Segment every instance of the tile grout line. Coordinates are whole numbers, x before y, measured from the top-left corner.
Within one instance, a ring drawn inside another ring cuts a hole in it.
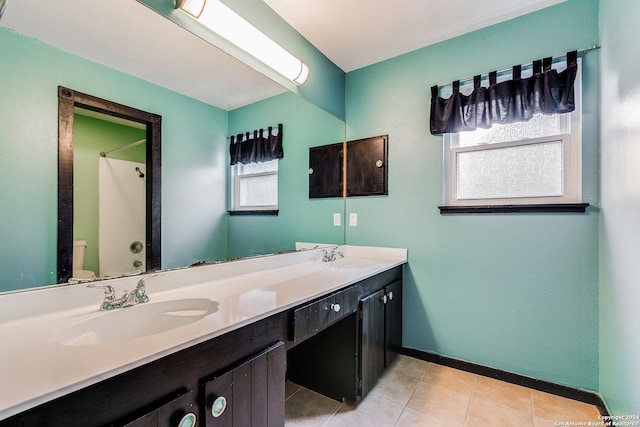
[[[531,411],[526,413],[522,410],[508,405],[496,400],[492,399],[485,398],[481,396],[477,396],[475,397],[481,401],[487,402],[507,410],[517,412],[521,414],[526,414],[531,416],[532,426],[536,427],[535,426],[535,418],[533,398],[533,394],[535,390],[528,387],[522,386],[517,386],[527,389],[531,406]],[[475,384],[474,386],[474,394],[475,392]],[[496,381],[505,382],[500,380]],[[475,377],[478,378],[479,376]]]
[[[535,411],[534,404],[533,393],[532,389],[529,388],[529,393],[531,406],[532,424],[534,427],[536,426],[535,417]]]
[[[302,389],[302,387],[298,386],[298,389],[296,390],[287,397],[285,397],[285,402],[290,399]]]
[[[470,393],[466,411],[465,413],[465,417],[462,424],[464,426],[466,426],[469,415],[471,404],[471,400],[474,396],[478,381],[478,375],[474,374],[473,386]]]
[[[328,426],[330,422],[334,419],[337,413],[344,407],[345,403],[343,401],[339,406],[336,411],[334,411],[330,418],[323,424],[323,427],[324,427]]]
[[[409,407],[409,403],[420,386],[423,381],[423,380],[426,375],[426,369],[424,368],[422,369],[421,370],[421,375],[412,391],[399,416],[394,425],[395,426],[397,426],[406,410],[409,409],[413,410],[414,409]]]

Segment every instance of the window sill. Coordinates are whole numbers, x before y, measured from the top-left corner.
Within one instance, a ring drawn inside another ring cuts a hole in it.
[[[472,214],[495,213],[584,213],[589,205],[589,203],[564,203],[560,204],[534,204],[512,205],[489,205],[467,206],[438,206],[441,215],[458,214]]]
[[[276,210],[229,210],[228,213],[231,216],[278,216],[279,210],[275,209]]]

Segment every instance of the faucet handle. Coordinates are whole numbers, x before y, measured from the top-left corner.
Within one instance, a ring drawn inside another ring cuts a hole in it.
[[[148,296],[146,294],[146,280],[147,280],[153,277],[157,276],[157,274],[155,274],[148,276],[144,277],[139,280],[135,290],[135,296],[138,303],[142,303],[150,301],[149,300]]]
[[[104,298],[99,310],[110,310],[116,308],[122,307],[122,299],[116,298],[115,292],[114,288],[110,285],[106,284],[94,283],[87,284],[87,288],[103,288],[105,293]],[[127,296],[125,290],[125,296],[122,296],[124,300]]]
[[[115,291],[114,289],[111,285],[107,284],[95,283],[91,283],[87,285],[87,288],[101,288],[105,291],[105,296],[104,301],[114,301],[116,298]]]
[[[144,289],[146,284],[146,280],[150,279],[158,275],[157,273],[141,278],[138,282],[136,288],[139,289]]]

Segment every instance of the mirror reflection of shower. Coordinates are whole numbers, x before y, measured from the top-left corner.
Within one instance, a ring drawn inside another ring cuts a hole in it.
[[[146,125],[131,121],[97,114],[75,107],[74,112],[74,138],[73,159],[74,163],[73,206],[73,230],[74,242],[72,279],[80,281],[142,273],[146,271],[146,183],[148,175],[146,169]]]
[[[144,143],[145,139],[124,146],[110,152],[100,153],[99,168],[99,263],[100,277],[113,277],[127,275],[139,274],[145,271],[145,254],[146,188],[146,164],[138,162],[109,158],[111,153],[128,149]]]
[[[137,141],[112,150],[106,152],[102,151],[100,153],[100,157],[106,157],[115,153],[135,147],[142,144],[146,144],[146,139],[142,139],[142,140]]]

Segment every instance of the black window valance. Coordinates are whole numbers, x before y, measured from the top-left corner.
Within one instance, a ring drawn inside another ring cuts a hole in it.
[[[474,91],[467,96],[459,92],[460,80],[452,82],[453,94],[445,100],[438,95],[438,86],[432,86],[431,93],[430,132],[434,135],[474,130],[478,128],[489,128],[494,124],[506,124],[531,120],[534,114],[556,114],[572,112],[575,108],[574,99],[574,84],[577,71],[577,51],[567,52],[567,68],[561,72],[552,69],[552,57],[534,61],[532,65],[533,76],[526,78],[521,78],[522,65],[513,66],[513,79],[497,83],[497,71],[489,73],[489,87],[481,87],[481,76],[474,76]]]
[[[264,129],[254,130],[252,136],[250,132],[230,137],[230,144],[229,148],[230,154],[230,165],[234,165],[238,163],[245,164],[271,161],[271,160],[283,158],[283,137],[282,124],[278,124],[277,132],[274,136],[273,126],[268,127],[266,134]]]

